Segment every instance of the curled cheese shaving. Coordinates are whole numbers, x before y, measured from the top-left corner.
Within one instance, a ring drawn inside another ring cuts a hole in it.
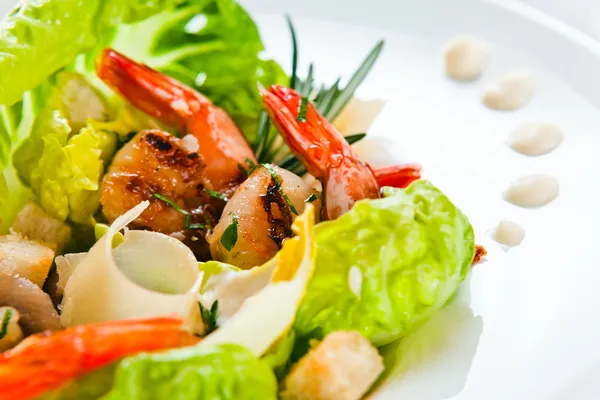
[[[254,295],[245,300],[238,312],[233,315],[225,325],[208,336],[197,345],[201,346],[215,344],[237,344],[245,347],[257,356],[263,356],[278,340],[286,335],[293,324],[297,310],[306,292],[308,283],[313,273],[315,265],[315,253],[313,233],[314,217],[314,206],[308,205],[303,214],[296,219],[293,225],[293,230],[298,236],[284,242],[282,250],[278,253],[277,260],[270,283]]]
[[[160,316],[175,315],[184,319],[186,329],[199,334],[204,330],[196,298],[202,278],[198,273],[196,260],[190,249],[174,238],[156,232],[140,231],[128,231],[122,244],[113,249],[112,245],[113,237],[141,214],[150,203],[146,200],[115,220],[108,231],[77,264],[65,286],[62,308],[61,322],[66,326],[116,320],[146,318]]]

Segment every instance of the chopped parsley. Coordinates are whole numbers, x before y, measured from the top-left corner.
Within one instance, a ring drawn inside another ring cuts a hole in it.
[[[306,122],[307,107],[308,103],[308,98],[304,96],[303,96],[300,103],[299,108],[298,115],[296,119],[300,122]]]
[[[11,319],[13,315],[13,311],[12,309],[8,309],[4,315],[0,329],[0,339],[2,339],[7,335],[8,331],[8,326]]]
[[[307,203],[311,203],[315,201],[319,198],[319,195],[313,193],[304,201]]]
[[[154,197],[164,202],[170,206],[178,212],[185,216],[185,229],[205,229],[207,225],[197,223],[192,225],[191,220],[192,215],[187,211],[183,209],[173,201],[162,195],[154,192]]]
[[[232,222],[225,230],[221,238],[221,243],[227,251],[231,251],[231,250],[235,245],[237,241],[238,237],[238,218],[236,214],[232,211]]]
[[[226,202],[228,201],[228,199],[224,194],[208,189],[203,189],[204,192],[210,196],[217,199],[222,200]]]
[[[271,164],[262,164],[269,173],[276,184],[280,193],[285,200],[291,211],[293,213],[298,216],[298,213],[296,209],[291,202],[288,196],[284,193],[280,177],[276,174]]]
[[[212,305],[210,309],[205,308],[200,302],[199,304],[202,318],[205,324],[206,328],[206,334],[209,334],[214,331],[218,328],[217,322],[218,304],[218,299]]]

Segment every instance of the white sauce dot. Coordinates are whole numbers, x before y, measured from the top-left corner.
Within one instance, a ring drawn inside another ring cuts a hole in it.
[[[507,220],[504,220],[499,222],[493,233],[493,239],[497,242],[504,245],[512,247],[517,246],[521,244],[525,236],[525,231],[522,227],[515,223]]]
[[[444,56],[446,72],[447,76],[456,80],[468,81],[473,80],[480,75],[488,64],[489,56],[489,45],[485,42],[474,38],[461,36],[450,41],[446,46],[444,50]]]
[[[541,207],[551,202],[556,199],[559,193],[559,186],[558,181],[554,177],[542,174],[534,174],[519,178],[511,183],[504,194],[505,200],[520,207],[529,208],[536,208]]]
[[[535,88],[535,81],[532,74],[527,71],[513,71],[504,75],[494,82],[489,85],[485,90],[483,96],[483,102],[488,108],[499,110],[514,110],[523,106],[529,102],[533,96]]]
[[[359,267],[353,266],[350,270],[348,276],[348,280],[349,286],[351,290],[357,297],[361,298],[362,282],[363,279],[362,272]]]
[[[561,143],[563,139],[563,132],[557,125],[549,123],[531,122],[520,125],[515,129],[507,139],[506,144],[514,150],[522,154],[530,156],[537,156],[546,154],[557,148]]]

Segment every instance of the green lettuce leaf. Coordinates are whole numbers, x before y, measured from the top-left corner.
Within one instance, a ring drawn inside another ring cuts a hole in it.
[[[73,62],[77,55],[92,49],[96,46],[99,40],[109,34],[113,28],[123,23],[134,22],[173,7],[183,0],[155,0],[151,1],[137,0],[26,0],[0,22],[0,98],[0,104],[12,105],[20,100],[26,91],[36,88],[55,72]]]
[[[113,389],[102,399],[107,400],[127,399],[132,400],[172,399],[241,400],[262,400],[277,399],[277,381],[272,371],[267,364],[253,356],[248,350],[236,345],[217,345],[213,346],[196,346],[167,351],[168,352],[142,354],[124,359],[117,367]]]
[[[337,220],[320,224],[315,229],[317,248],[317,266],[306,296],[297,314],[295,328],[299,336],[321,338],[331,332],[341,329],[358,331],[379,347],[401,337],[445,305],[454,294],[468,273],[475,251],[473,230],[467,218],[430,182],[421,179],[404,190],[385,188],[383,199],[361,201],[349,212]]]
[[[287,77],[279,65],[271,60],[262,60],[259,55],[264,49],[257,26],[243,8],[232,0],[184,1],[175,11],[168,10],[136,23],[121,26],[105,44],[129,56],[169,75],[198,90],[229,113],[251,142],[255,137],[259,114],[262,108],[258,84],[265,86],[287,82]],[[86,62],[88,71],[93,72],[95,54],[91,53]]]
[[[69,219],[74,222],[89,225],[95,223],[93,216],[99,206],[99,183],[103,173],[105,162],[109,160],[116,148],[116,137],[112,132],[98,131],[88,126],[76,131],[72,128],[85,123],[88,111],[93,116],[103,116],[103,108],[100,98],[89,93],[86,99],[95,98],[96,105],[78,110],[78,106],[86,101],[71,94],[84,92],[91,89],[79,75],[58,75],[57,81],[46,101],[46,107],[39,112],[29,135],[14,152],[13,163],[21,181],[33,191],[42,207],[53,216],[61,220]]]

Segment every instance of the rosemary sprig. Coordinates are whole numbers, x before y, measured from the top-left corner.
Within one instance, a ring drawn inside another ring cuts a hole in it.
[[[352,98],[356,90],[364,80],[377,60],[383,49],[385,41],[381,40],[377,44],[370,52],[358,69],[353,75],[346,86],[336,97],[335,101],[332,106],[324,116],[328,120],[332,121],[337,117]]]
[[[288,15],[287,22],[290,32],[292,43],[292,74],[290,80],[290,87],[296,90],[309,101],[313,101],[317,110],[329,121],[333,121],[341,112],[352,98],[356,90],[364,80],[381,54],[384,46],[384,41],[380,41],[368,54],[345,86],[340,88],[341,77],[337,79],[330,87],[323,85],[318,89],[314,87],[315,81],[314,72],[315,68],[313,64],[310,65],[306,80],[301,80],[298,76],[298,69],[299,49],[296,30],[291,19]],[[257,131],[257,139],[254,148],[259,163],[272,163],[276,160],[282,160],[276,163],[285,169],[290,169],[290,162],[292,167],[301,170],[301,165],[293,155],[286,156],[289,151],[286,146],[277,140],[278,136],[277,130],[273,129],[266,112],[262,111],[260,115]],[[302,104],[306,103],[303,101],[299,110],[298,120],[303,121]]]
[[[290,32],[292,41],[292,73],[290,81],[290,86],[292,89],[296,89],[297,79],[298,54],[297,34],[296,33],[295,28],[289,15],[286,15],[286,18]]]

